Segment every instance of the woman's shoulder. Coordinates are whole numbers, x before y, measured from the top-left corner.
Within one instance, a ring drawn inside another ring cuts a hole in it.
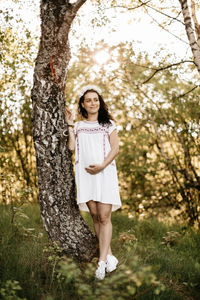
[[[108,125],[108,129],[110,135],[115,129],[117,129],[115,121],[110,119],[110,123]]]
[[[81,126],[84,125],[84,121],[80,120],[79,120],[75,122],[74,125],[76,128]]]
[[[115,125],[116,125],[114,120],[110,119],[108,119],[110,120],[105,123],[99,125],[109,127]]]
[[[110,119],[109,122],[108,124],[107,122],[107,126],[108,128],[112,127],[116,127],[116,124],[114,120]]]
[[[115,121],[110,119],[110,126],[116,125]]]
[[[82,122],[83,121],[78,120],[76,122],[75,120],[75,125],[76,125]]]

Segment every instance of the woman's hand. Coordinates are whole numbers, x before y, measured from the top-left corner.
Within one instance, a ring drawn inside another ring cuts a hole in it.
[[[65,113],[65,120],[68,125],[73,125],[73,118],[72,114],[70,110],[66,108]]]
[[[104,166],[103,165],[96,164],[92,165],[88,165],[90,166],[85,168],[86,172],[87,172],[92,175],[94,175],[100,172],[104,169]]]

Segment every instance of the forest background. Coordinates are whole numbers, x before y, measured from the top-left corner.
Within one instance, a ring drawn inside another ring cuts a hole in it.
[[[143,1],[113,1],[109,4],[105,1],[89,1],[80,9],[71,29],[70,39],[72,56],[68,70],[66,90],[66,104],[74,113],[77,120],[76,105],[80,88],[85,85],[94,83],[101,87],[105,99],[118,126],[120,142],[120,149],[117,161],[120,191],[123,204],[121,212],[131,218],[137,217],[141,219],[156,216],[161,220],[174,221],[199,228],[200,172],[199,155],[200,145],[199,141],[200,97],[199,74],[193,60],[180,10],[179,1],[147,1],[144,5]],[[29,203],[37,203],[37,176],[35,156],[32,135],[32,106],[30,95],[34,62],[37,52],[40,32],[39,27],[39,3],[15,1],[1,1],[1,30],[0,37],[2,48],[0,60],[1,110],[0,146],[1,152],[1,205],[11,206],[11,224],[17,214],[22,214],[21,207]],[[198,16],[200,7],[196,0],[195,11]]]

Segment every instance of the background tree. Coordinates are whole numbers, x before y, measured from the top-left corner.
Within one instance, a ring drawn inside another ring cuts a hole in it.
[[[17,29],[13,30],[12,17],[7,10],[2,13],[2,24],[0,36],[2,49],[0,58],[1,64],[0,84],[1,88],[0,97],[1,95],[1,121],[0,125],[1,173],[3,203],[9,203],[10,199],[10,193],[12,193],[12,197],[17,203],[24,198],[23,192],[26,196],[24,200],[36,201],[37,197],[36,191],[37,181],[35,165],[35,158],[32,139],[31,105],[30,94],[31,81],[29,77],[28,70],[33,67],[34,52],[32,39],[30,33],[26,27],[22,25],[24,32],[23,40]],[[14,22],[19,22],[18,17]],[[10,189],[6,188],[10,185]]]
[[[195,64],[198,70],[198,71],[200,75],[200,29],[200,25],[197,20],[196,15],[196,10],[195,1],[193,0],[190,1],[191,5],[192,15],[192,17],[189,9],[188,2],[187,0],[179,0],[181,5],[182,14],[183,14],[185,28],[190,45],[193,55]]]

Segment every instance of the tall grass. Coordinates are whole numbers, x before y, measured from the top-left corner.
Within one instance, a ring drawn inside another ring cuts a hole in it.
[[[178,224],[169,225],[159,221],[155,218],[142,220],[136,218],[130,219],[125,215],[117,212],[112,215],[113,231],[112,247],[113,253],[119,258],[119,265],[116,271],[107,275],[104,281],[97,281],[94,277],[97,259],[88,264],[77,264],[70,258],[61,255],[61,251],[56,244],[51,244],[43,228],[38,205],[27,205],[15,213],[13,224],[9,206],[1,206],[0,215],[0,278],[1,282],[0,289],[0,298],[7,300],[27,299],[34,300],[57,300],[99,299],[103,300],[122,299],[167,299],[200,299],[200,232],[184,225]],[[82,215],[92,230],[92,221],[90,215],[86,213]]]

